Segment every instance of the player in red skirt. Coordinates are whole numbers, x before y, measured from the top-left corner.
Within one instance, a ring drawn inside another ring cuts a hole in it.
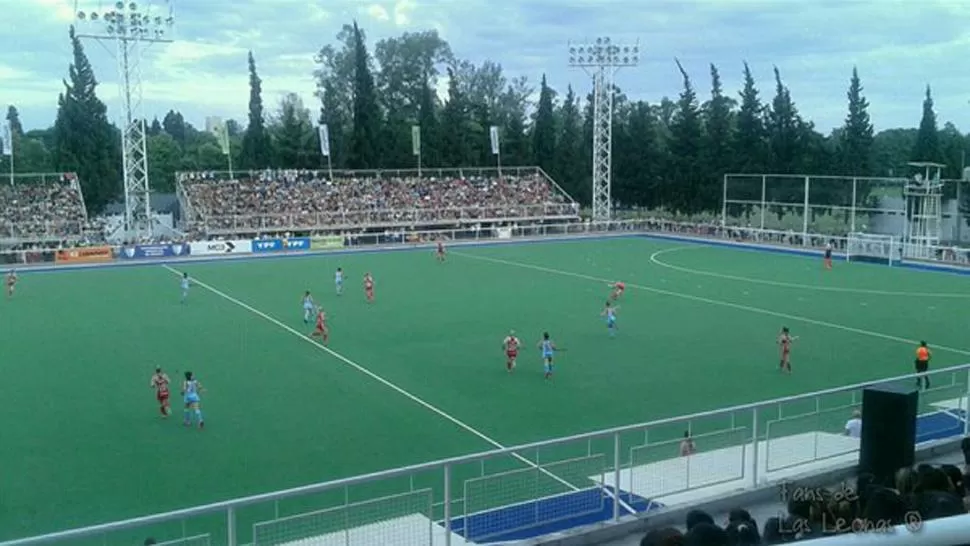
[[[364,285],[365,295],[368,303],[374,303],[374,282],[373,278],[369,272],[364,275]]]
[[[791,336],[789,329],[787,327],[783,327],[778,338],[778,344],[780,348],[780,370],[789,374],[791,373],[790,354],[792,343],[799,338]]]
[[[315,330],[311,333],[311,337],[320,337],[324,345],[328,345],[329,335],[329,331],[326,322],[326,316],[324,310],[318,307],[317,309]]]
[[[625,283],[618,281],[610,285],[612,289],[611,300],[616,301],[622,296],[625,291]]]
[[[6,279],[6,290],[8,299],[12,298],[15,290],[15,286],[17,282],[17,275],[14,270],[10,270],[7,274]]]
[[[171,414],[169,401],[170,393],[169,387],[170,381],[168,376],[164,373],[160,367],[157,367],[153,376],[152,376],[150,385],[156,391],[156,400],[159,404],[161,413],[164,418]]]
[[[832,256],[833,248],[831,243],[827,243],[824,250],[823,264],[825,269],[830,270],[832,269]]]
[[[511,373],[515,367],[520,342],[513,329],[503,341],[503,348],[505,352],[507,360],[506,366],[509,373]]]
[[[446,255],[444,244],[442,240],[438,240],[436,250],[436,258],[439,262],[444,263]]]

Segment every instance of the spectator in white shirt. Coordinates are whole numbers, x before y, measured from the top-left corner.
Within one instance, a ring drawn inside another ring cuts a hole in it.
[[[854,411],[851,419],[848,420],[845,425],[845,435],[854,438],[861,438],[862,423],[861,414],[859,411]]]

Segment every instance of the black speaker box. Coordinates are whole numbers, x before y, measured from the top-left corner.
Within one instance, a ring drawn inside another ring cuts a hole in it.
[[[858,467],[859,474],[872,474],[872,483],[894,488],[895,473],[901,468],[914,465],[918,403],[918,391],[914,388],[908,388],[896,385],[885,385],[865,389],[863,395],[861,442]]]

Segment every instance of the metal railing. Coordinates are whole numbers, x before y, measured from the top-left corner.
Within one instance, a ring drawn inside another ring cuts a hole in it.
[[[540,223],[491,228],[481,228],[471,225],[462,227],[422,230],[390,229],[382,233],[354,233],[343,235],[347,247],[422,243],[439,238],[460,242],[506,241],[527,238],[545,238],[632,234],[641,233],[673,236],[693,239],[784,248],[821,252],[829,243],[840,254],[846,252],[848,238],[823,234],[804,234],[785,231],[731,226],[725,227],[710,223],[680,222],[662,219],[649,218],[602,222],[588,222]],[[903,262],[960,268],[970,268],[970,248],[951,246],[931,246],[910,249],[902,248]],[[38,265],[54,262],[55,253],[53,249],[34,249],[0,251],[0,264]],[[115,247],[116,255],[121,247]],[[60,241],[57,237],[50,241]],[[294,229],[293,234],[301,233]]]
[[[678,505],[677,494],[690,490],[693,499],[764,485],[839,464],[850,464],[858,450],[858,440],[843,435],[843,427],[866,387],[902,382],[913,385],[914,374],[772,400],[614,428],[468,455],[101,525],[4,542],[0,546],[22,546],[46,544],[133,544],[149,536],[168,541],[206,535],[217,544],[279,545],[306,539],[345,544],[374,543],[449,544],[480,539],[606,510],[612,511],[605,519],[614,522],[636,510],[635,506],[648,498],[650,507]],[[930,436],[924,429],[922,441],[951,439],[967,434],[966,406],[970,385],[969,364],[929,372],[938,388],[921,392],[921,415],[932,414],[936,429]],[[692,455],[681,456],[679,446],[686,431],[697,448]],[[772,466],[770,460],[780,461],[787,453],[795,463]]]

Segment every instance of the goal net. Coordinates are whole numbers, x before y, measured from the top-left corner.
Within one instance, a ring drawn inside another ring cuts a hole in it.
[[[862,233],[850,233],[847,239],[846,252],[846,259],[850,261],[876,263],[891,265],[897,264],[900,260],[901,256],[900,242],[894,237],[890,235]]]

